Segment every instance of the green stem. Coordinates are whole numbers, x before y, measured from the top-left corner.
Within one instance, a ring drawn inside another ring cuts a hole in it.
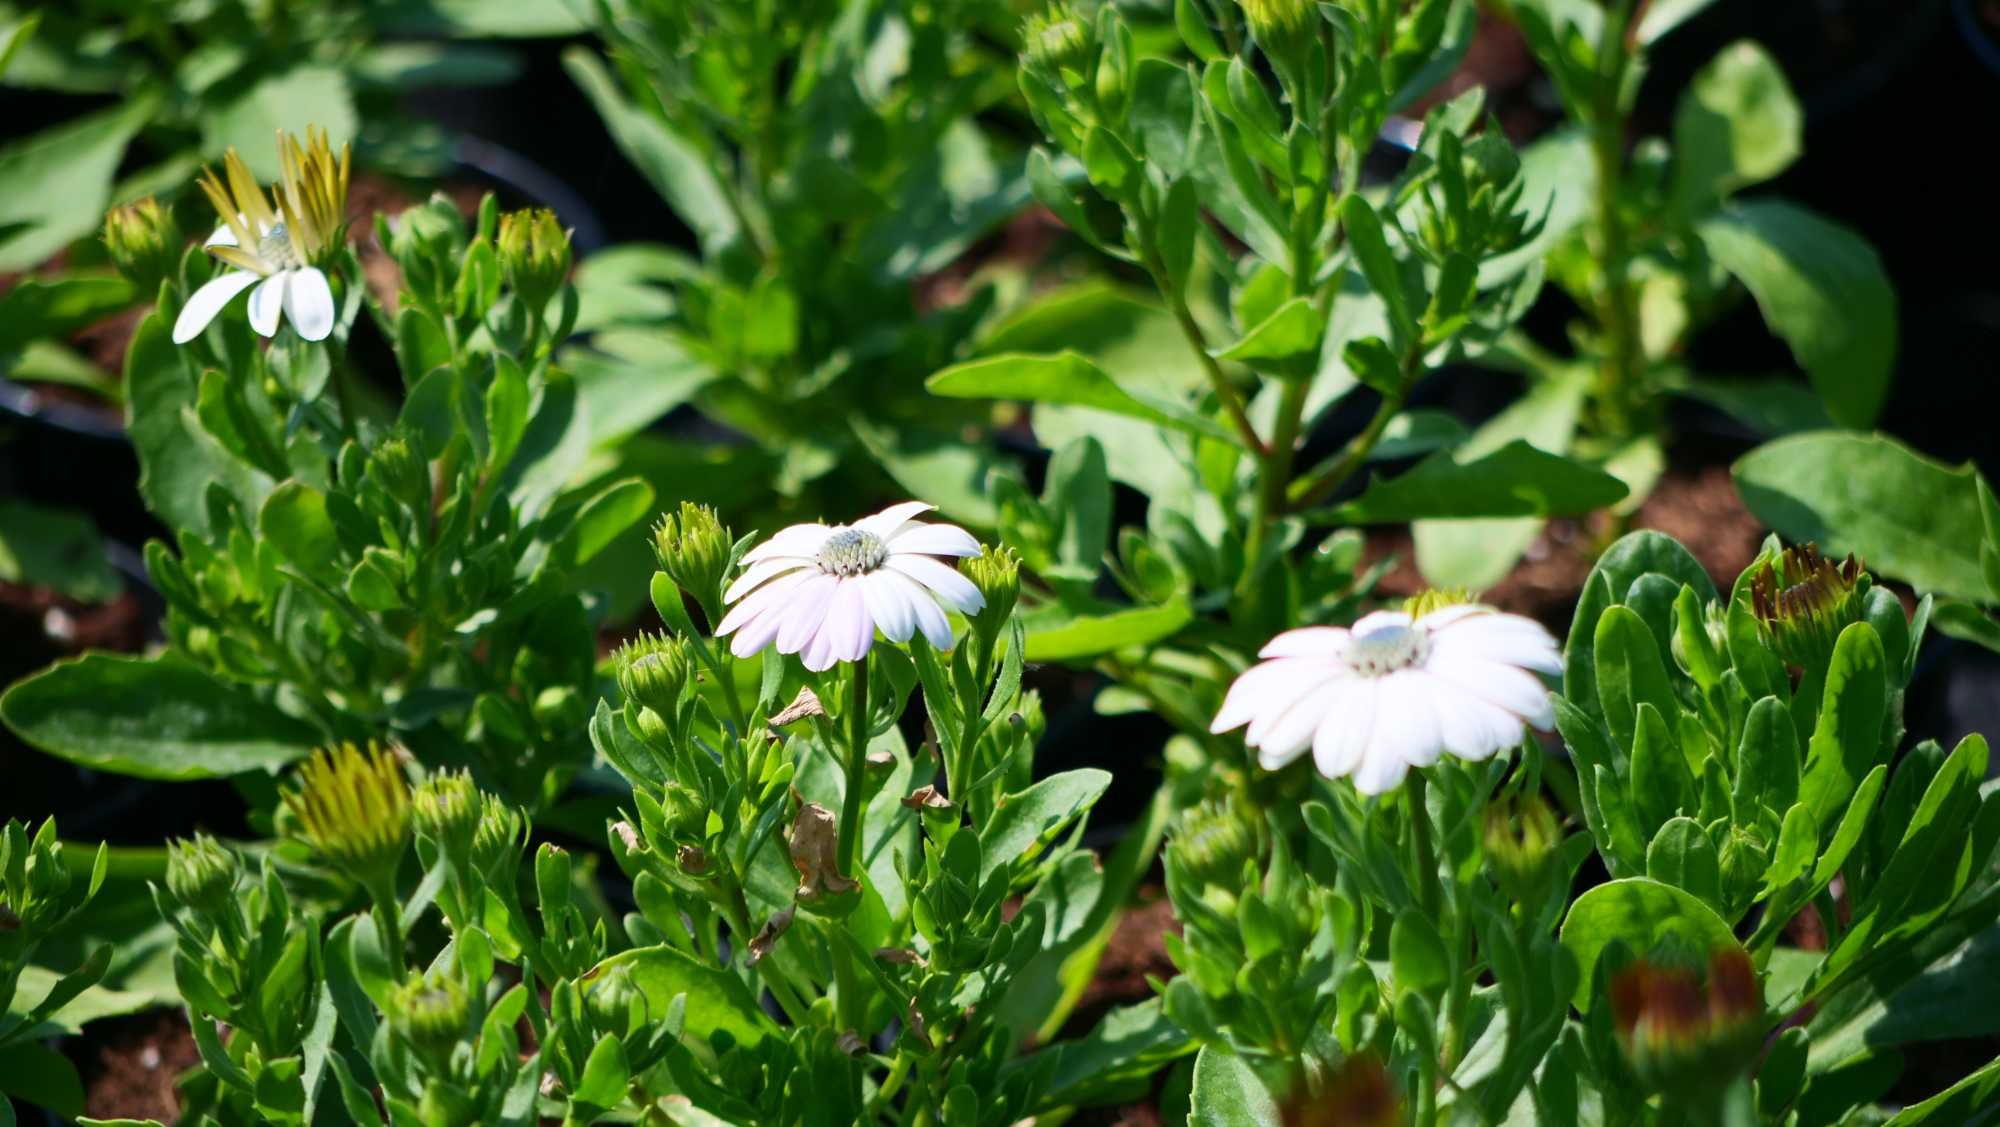
[[[1284,382],[1274,431],[1267,451],[1260,460],[1259,488],[1252,522],[1246,534],[1244,569],[1239,586],[1239,592],[1247,592],[1251,586],[1269,529],[1286,508],[1286,491],[1289,484],[1310,383],[1309,379],[1292,379]]]
[[[372,902],[377,924],[382,933],[384,950],[400,977],[405,968],[403,940],[399,916],[400,908],[396,897],[393,874],[372,878],[364,884]]]
[[[1375,414],[1362,432],[1349,442],[1339,455],[1319,466],[1291,485],[1290,494],[1292,505],[1297,508],[1308,508],[1321,502],[1336,492],[1364,463],[1382,437],[1389,423],[1401,409],[1410,383],[1407,370],[1411,365],[1406,362],[1406,378],[1396,392],[1385,394]]]
[[[1597,314],[1605,334],[1606,348],[1599,373],[1598,400],[1605,428],[1618,438],[1630,435],[1633,424],[1632,403],[1636,395],[1640,360],[1636,298],[1630,282],[1630,240],[1619,206],[1623,168],[1625,124],[1619,101],[1628,57],[1624,39],[1634,0],[1619,0],[1607,9],[1599,53],[1605,68],[1598,85],[1592,134],[1592,151],[1596,175],[1595,230],[1602,280],[1597,297]]]
[[[1452,965],[1453,979],[1446,1001],[1444,1041],[1440,1069],[1447,1081],[1456,1070],[1464,1050],[1466,1015],[1471,991],[1476,977],[1472,966],[1473,940],[1468,913],[1464,910],[1459,889],[1454,889],[1456,903],[1452,915],[1452,926],[1455,932],[1456,952]]]
[[[1260,459],[1268,452],[1247,413],[1245,402],[1207,346],[1205,335],[1195,320],[1180,288],[1172,282],[1158,249],[1152,222],[1143,215],[1134,213],[1142,244],[1137,248],[1140,259],[1173,316],[1177,325],[1208,379],[1217,397],[1244,447]]]
[[[1431,827],[1426,798],[1427,782],[1421,770],[1412,770],[1405,785],[1411,823],[1411,836],[1420,907],[1427,917],[1434,921],[1439,920],[1442,907],[1442,893],[1435,853],[1431,837]]]
[[[860,871],[864,778],[868,737],[868,659],[865,655],[851,666],[852,683],[847,720],[848,747],[845,788],[837,838],[837,854],[842,875],[858,880]]]

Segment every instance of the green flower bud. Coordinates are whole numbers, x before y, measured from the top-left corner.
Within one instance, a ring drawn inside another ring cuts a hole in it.
[[[733,543],[731,533],[720,521],[712,508],[683,501],[677,511],[664,515],[654,529],[654,547],[659,566],[680,590],[693,597],[713,619],[721,608],[723,583],[732,561]]]
[[[429,461],[421,451],[413,435],[397,432],[384,437],[368,455],[365,472],[370,483],[412,511],[427,513],[431,510],[433,489]]]
[[[169,893],[184,906],[204,914],[215,913],[225,908],[231,901],[241,868],[237,854],[207,835],[198,833],[191,839],[174,840],[168,843],[166,882]]]
[[[468,1033],[470,1010],[466,994],[456,981],[446,974],[432,978],[417,973],[394,990],[387,1008],[392,1028],[421,1053],[435,1061],[448,1058],[452,1050]]]
[[[621,690],[628,700],[663,717],[673,717],[691,676],[692,664],[688,645],[684,640],[662,633],[649,635],[643,633],[624,644],[616,654],[617,680]]]
[[[643,994],[632,981],[629,966],[620,964],[588,983],[584,1003],[592,1024],[600,1032],[622,1036],[630,1032],[645,1017],[645,1000]],[[638,1013],[633,1013],[636,1002]]]
[[[500,217],[496,242],[504,278],[532,309],[540,312],[567,281],[571,263],[570,233],[562,227],[552,211],[544,208],[511,212]]]
[[[1027,64],[1052,74],[1066,73],[1086,81],[1098,55],[1094,22],[1067,4],[1058,2],[1044,12],[1029,16],[1022,28],[1023,50]]]
[[[63,896],[70,888],[70,878],[53,818],[46,819],[31,837],[24,822],[9,819],[0,833],[0,933],[22,929],[29,933],[28,944],[38,941],[39,933],[58,925],[69,913]]]
[[[1019,573],[1020,563],[1018,555],[1009,546],[996,548],[983,547],[981,555],[963,560],[959,568],[985,599],[983,608],[971,618],[972,625],[987,641],[997,638],[1008,622],[1017,602],[1020,588]]]
[[[300,768],[300,788],[284,795],[286,805],[299,823],[302,837],[324,858],[363,884],[386,880],[394,871],[408,840],[409,790],[396,754],[371,741],[366,752],[350,742],[318,751]]]
[[[1636,1075],[1649,1092],[1689,1089],[1720,1091],[1754,1057],[1762,1030],[1762,1003],[1755,968],[1743,949],[1732,944],[1711,952],[1705,976],[1692,967],[1637,960],[1614,975],[1609,985],[1615,1035]]]
[[[486,796],[471,847],[471,863],[475,870],[491,878],[510,877],[518,865],[523,844],[521,835],[522,819],[518,812],[499,800]]]
[[[1511,899],[1529,905],[1539,900],[1552,867],[1554,850],[1561,841],[1561,831],[1554,813],[1538,794],[1529,794],[1512,801],[1495,801],[1486,808],[1482,836],[1483,850],[1489,874]]]
[[[1297,40],[1305,30],[1311,13],[1307,0],[1238,0],[1245,19],[1258,43],[1269,51]]]
[[[1405,599],[1403,609],[1413,620],[1449,607],[1468,604],[1476,601],[1471,592],[1462,587],[1428,589]]]
[[[1840,631],[1862,618],[1866,597],[1873,580],[1851,553],[1839,565],[1820,556],[1814,544],[1806,543],[1756,565],[1750,586],[1751,608],[1769,645],[1788,664],[1802,668],[1822,668],[1829,662]]]
[[[453,862],[460,865],[469,863],[484,815],[485,797],[465,771],[436,773],[417,789],[412,800],[412,812],[416,828],[439,845]]]
[[[1166,862],[1175,869],[1179,878],[1200,886],[1213,886],[1227,890],[1240,891],[1245,865],[1255,865],[1262,857],[1262,844],[1255,819],[1233,796],[1207,800],[1183,814],[1166,848]]]
[[[112,209],[106,216],[103,237],[111,261],[120,274],[132,283],[142,297],[156,293],[162,281],[176,274],[184,238],[171,213],[150,196],[133,203]]]

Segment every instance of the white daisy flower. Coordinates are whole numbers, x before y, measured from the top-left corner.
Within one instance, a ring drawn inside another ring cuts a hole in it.
[[[212,279],[190,296],[175,322],[171,338],[179,345],[194,340],[237,295],[255,285],[248,304],[251,328],[265,337],[275,336],[282,312],[303,340],[324,340],[333,328],[336,312],[328,276],[313,263],[338,246],[350,164],[345,146],[336,162],[323,132],[309,130],[306,145],[280,134],[281,180],[274,188],[275,208],[233,149],[224,156],[225,180],[208,171],[200,183],[224,222],[204,244],[212,255],[237,268]]]
[[[725,603],[734,604],[716,628],[717,636],[733,635],[730,652],[742,659],[774,643],[781,654],[799,654],[808,669],[821,672],[837,662],[856,662],[868,653],[877,630],[894,643],[906,641],[919,629],[935,649],[949,649],[955,639],[943,606],[971,615],[983,609],[985,599],[972,583],[941,558],[977,557],[981,548],[972,536],[956,526],[918,523],[910,518],[936,507],[922,502],[904,502],[849,525],[800,524],[783,529],[744,555],[745,570],[724,594]]]
[[[1378,795],[1401,784],[1409,768],[1433,765],[1444,751],[1468,760],[1482,760],[1521,740],[1525,724],[1547,730],[1555,719],[1549,691],[1534,672],[1557,673],[1562,666],[1556,641],[1534,620],[1475,605],[1457,605],[1419,616],[1385,610],[1362,617],[1352,628],[1310,627],[1281,633],[1259,652],[1264,660],[1235,679],[1210,729],[1218,734],[1248,724],[1246,739],[1264,769],[1276,771],[1311,748],[1318,771],[1330,779],[1349,775],[1360,793]]]

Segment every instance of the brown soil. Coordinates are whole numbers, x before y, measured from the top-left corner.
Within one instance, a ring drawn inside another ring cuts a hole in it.
[[[1630,529],[1655,529],[1677,538],[1699,560],[1719,587],[1726,589],[1755,556],[1765,534],[1764,526],[1741,504],[1726,465],[1670,469],[1628,524]],[[1608,519],[1601,514],[1587,519],[1552,519],[1513,572],[1482,596],[1484,601],[1505,610],[1534,617],[1559,635],[1565,632],[1579,591],[1613,530]],[[1408,596],[1427,586],[1415,566],[1412,540],[1408,528],[1398,527],[1371,532],[1365,556],[1370,563],[1394,555],[1396,563],[1377,588],[1384,596]]]
[[[0,668],[23,667],[23,672],[64,656],[92,649],[137,652],[145,646],[147,625],[139,601],[128,592],[104,604],[84,604],[41,588],[0,581],[0,638],[6,639],[11,653]]]
[[[199,1054],[183,1014],[176,1010],[158,1010],[91,1023],[90,1036],[76,1059],[85,1086],[87,1115],[96,1118],[154,1119],[170,1124],[178,1117],[179,1105],[175,1090],[178,1077],[199,1062]]]
[[[1069,1024],[1071,1032],[1088,1031],[1104,1012],[1117,1006],[1141,1002],[1155,995],[1146,977],[1171,978],[1176,972],[1165,951],[1162,936],[1169,931],[1179,934],[1182,929],[1162,888],[1146,885],[1137,892],[1137,902],[1121,915],[1093,976],[1080,999]]]

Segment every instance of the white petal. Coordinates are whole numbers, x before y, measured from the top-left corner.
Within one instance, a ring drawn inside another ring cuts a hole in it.
[[[780,625],[776,644],[780,653],[789,654],[798,653],[816,634],[824,622],[827,610],[840,580],[834,576],[821,574],[812,576],[799,586],[789,599],[784,612],[785,621]]]
[[[181,309],[173,330],[172,339],[176,344],[185,344],[201,334],[223,308],[238,294],[259,281],[259,276],[249,271],[236,270],[213,279],[195,291]]]
[[[1425,679],[1431,683],[1430,692],[1438,718],[1440,741],[1446,751],[1460,758],[1475,761],[1485,759],[1521,740],[1524,726],[1520,718],[1474,695],[1466,693],[1428,673],[1413,670],[1404,675]]]
[[[1423,616],[1419,621],[1427,628],[1434,631],[1470,618],[1490,616],[1499,613],[1488,607],[1476,604],[1462,604],[1441,608]]]
[[[837,660],[834,651],[834,635],[829,625],[823,622],[821,626],[799,651],[802,664],[810,671],[821,672],[831,667]]]
[[[941,651],[950,649],[955,639],[948,618],[929,590],[897,571],[886,569],[872,573],[903,585],[906,601],[915,617],[918,628],[934,648]]]
[[[1340,670],[1326,662],[1312,659],[1278,659],[1261,663],[1247,670],[1232,683],[1221,707],[1211,725],[1211,732],[1218,733],[1240,727],[1261,715],[1278,712],[1290,706],[1305,692]]]
[[[1260,751],[1259,761],[1269,769],[1288,763],[1312,746],[1315,733],[1328,716],[1333,705],[1344,696],[1345,678],[1335,676],[1324,679],[1282,711],[1268,714],[1259,733],[1259,724],[1253,723],[1251,730],[1255,734],[1251,741]]]
[[[249,319],[251,327],[260,335],[268,338],[274,336],[279,323],[286,282],[290,271],[276,273],[266,279],[251,294],[249,305]]]
[[[967,615],[976,613],[985,606],[983,596],[973,584],[956,570],[927,556],[915,555],[890,555],[884,566],[919,582],[934,592],[947,604]]]
[[[885,637],[894,642],[907,642],[916,628],[918,614],[912,601],[927,598],[922,593],[912,590],[908,582],[893,574],[879,572],[860,577],[858,584],[863,592],[870,618]]]
[[[1351,777],[1358,792],[1367,796],[1379,795],[1394,789],[1404,781],[1410,765],[1397,756],[1380,754],[1372,745]]]
[[[805,558],[796,556],[775,556],[760,560],[745,570],[730,586],[725,593],[725,603],[732,603],[770,579],[809,565],[811,561]]]
[[[778,631],[785,621],[785,603],[787,596],[781,595],[767,603],[759,604],[761,610],[748,618],[740,627],[730,640],[730,653],[739,658],[749,658],[773,642]]]
[[[1451,690],[1435,679],[1405,670],[1382,677],[1378,701],[1381,711],[1369,749],[1369,755],[1393,755],[1411,766],[1426,767],[1436,763],[1442,751],[1437,697]]]
[[[1335,627],[1307,627],[1284,632],[1272,638],[1258,653],[1261,658],[1297,657],[1338,658],[1345,650],[1351,634],[1347,629]]]
[[[1559,647],[1552,636],[1536,622],[1516,616],[1491,615],[1467,619],[1433,634],[1433,644],[1468,656],[1553,674],[1561,672],[1562,665]]]
[[[238,246],[239,242],[230,226],[225,224],[218,227],[204,243],[205,247],[223,246],[230,247]]]
[[[1329,708],[1314,736],[1313,748],[1316,769],[1325,777],[1332,779],[1351,774],[1361,763],[1376,721],[1379,680],[1372,678],[1354,678],[1327,690],[1332,696]]]
[[[921,513],[935,510],[936,506],[916,501],[909,501],[892,506],[878,513],[854,522],[853,527],[871,533],[886,542],[896,535],[906,521]]]
[[[963,529],[950,525],[909,522],[885,541],[891,553],[914,553],[958,557],[974,557],[980,554],[981,549],[978,541]]]
[[[1244,738],[1249,745],[1264,748],[1295,738],[1301,747],[1310,743],[1312,728],[1317,726],[1316,718],[1300,733],[1288,727],[1306,723],[1305,717],[1296,713],[1301,705],[1310,705],[1309,711],[1316,717],[1323,714],[1323,707],[1311,703],[1332,684],[1349,676],[1344,669],[1322,663],[1298,661],[1306,669],[1299,680],[1289,680],[1282,687],[1287,696],[1273,692],[1266,698],[1272,706],[1260,709],[1249,725]],[[1280,728],[1287,728],[1282,739],[1279,733]]]
[[[1500,707],[1539,728],[1546,729],[1553,725],[1553,707],[1548,689],[1533,675],[1515,667],[1461,655],[1448,648],[1440,648],[1431,654],[1424,667],[1426,671],[1448,682],[1454,687]]]
[[[812,576],[813,572],[797,571],[775,579],[758,588],[727,612],[714,631],[717,636],[725,636],[738,629],[783,599],[785,594]]]
[[[833,661],[858,662],[869,650],[873,642],[874,626],[867,607],[863,583],[856,578],[846,578],[839,582],[820,633],[825,640]]]
[[[1353,634],[1357,636],[1365,635],[1379,629],[1390,626],[1410,626],[1411,617],[1405,612],[1384,610],[1373,612],[1358,619],[1351,628]]]
[[[801,556],[809,558],[816,553],[832,530],[824,524],[800,524],[786,527],[761,544],[754,547],[745,553],[742,562],[748,564],[775,556]]]
[[[331,333],[335,318],[335,307],[328,280],[323,272],[313,266],[291,271],[283,295],[284,312],[301,338],[308,341],[323,341]]]

